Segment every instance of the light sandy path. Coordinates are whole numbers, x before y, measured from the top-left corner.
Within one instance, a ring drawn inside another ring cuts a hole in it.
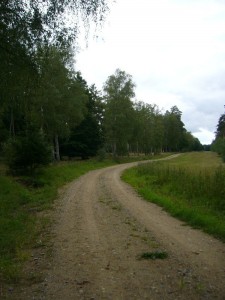
[[[171,217],[159,207],[141,199],[132,188],[120,180],[121,173],[127,168],[136,164],[132,163],[107,168],[90,172],[67,186],[58,200],[55,215],[56,222],[53,229],[53,252],[52,259],[46,263],[48,268],[44,272],[45,281],[35,285],[32,290],[32,295],[24,288],[22,299],[53,299],[57,300],[68,299],[110,299],[114,300],[147,299],[225,299],[225,245],[217,240],[197,230],[192,229],[181,222]],[[139,260],[138,258],[143,252],[162,250],[168,252],[169,258],[162,260]]]

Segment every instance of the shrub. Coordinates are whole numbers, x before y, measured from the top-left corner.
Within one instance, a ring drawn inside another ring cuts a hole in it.
[[[222,157],[224,163],[225,161],[225,138],[222,138],[221,137],[217,138],[213,143],[212,146],[212,150],[216,152]]]
[[[43,136],[40,132],[36,131],[31,131],[31,130],[27,132],[26,136],[20,136],[10,140],[5,144],[4,151],[5,162],[13,173],[31,173],[37,168],[43,165],[47,165],[50,161],[51,157],[50,153],[50,149]]]
[[[98,161],[102,162],[103,161],[106,159],[107,155],[106,150],[104,148],[100,148],[102,149],[99,149],[97,153]]]

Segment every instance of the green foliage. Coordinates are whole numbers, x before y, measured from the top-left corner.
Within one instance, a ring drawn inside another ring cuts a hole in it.
[[[61,150],[61,156],[76,157],[81,157],[82,159],[86,159],[90,157],[92,157],[96,155],[99,147],[101,146],[102,142],[99,136],[99,132],[95,121],[86,117],[84,121],[82,121],[80,125],[72,130],[71,134],[68,140],[63,142],[62,143],[60,148]]]
[[[219,119],[218,121],[216,134],[216,138],[224,138],[225,136],[225,114],[222,114]]]
[[[80,74],[70,70],[67,65],[71,62],[71,55],[69,50],[60,51],[55,47],[50,47],[46,48],[40,48],[38,54],[38,62],[40,70],[39,85],[37,96],[35,99],[34,115],[38,124],[44,130],[50,141],[54,141],[53,148],[54,146],[55,159],[60,161],[59,144],[59,138],[67,138],[70,134],[70,130],[79,124],[83,120],[86,109],[87,98],[85,87],[80,81]],[[42,113],[37,113],[40,109]]]
[[[182,151],[203,151],[204,149],[203,145],[201,145],[200,141],[191,134],[190,132],[184,131],[182,141],[181,140]]]
[[[183,141],[185,131],[184,124],[181,120],[182,113],[176,106],[172,106],[174,107],[171,107],[170,111],[166,111],[164,118],[165,137],[164,142],[164,148],[168,151],[181,151],[183,147],[182,143]]]
[[[126,154],[129,150],[128,147],[128,143],[132,135],[133,131],[133,123],[134,113],[133,104],[131,100],[134,96],[134,89],[135,85],[132,80],[132,76],[123,71],[117,69],[114,75],[109,76],[104,86],[105,98],[106,102],[105,109],[104,122],[104,126],[107,144],[114,156]]]
[[[134,186],[144,198],[163,206],[173,215],[187,222],[193,226],[198,227],[216,236],[225,240],[225,224],[224,220],[225,212],[225,168],[221,166],[210,164],[210,159],[209,155],[203,155],[204,159],[200,159],[200,154],[190,154],[191,158],[196,157],[192,164],[188,154],[167,162],[154,163],[138,166],[140,167],[126,171],[123,177],[126,181]],[[202,168],[203,162],[205,166]],[[209,157],[208,164],[206,163]]]
[[[225,161],[225,138],[218,137],[213,143],[211,147],[212,151],[213,151],[217,152],[222,158],[224,163]]]
[[[41,166],[46,165],[50,162],[51,155],[49,146],[45,141],[42,134],[34,130],[34,131],[29,130],[26,136],[20,136],[9,140],[4,149],[5,157],[6,162],[9,167],[11,171],[18,173],[30,172],[34,172],[35,169]]]
[[[104,161],[106,159],[107,155],[106,150],[104,148],[100,148],[97,153],[98,162],[99,161]]]
[[[3,50],[8,51],[14,44],[18,43],[32,51],[36,43],[53,44],[62,46],[70,44],[75,40],[79,31],[80,21],[83,20],[84,27],[87,27],[90,22],[93,21],[97,24],[102,22],[108,10],[107,1],[103,0],[86,1],[80,0],[75,1],[71,0],[66,1],[62,0],[57,1],[53,0],[46,1],[44,0],[22,0],[18,1],[10,0],[0,2],[0,24],[2,29],[0,37]],[[73,22],[65,21],[65,19],[69,20],[70,18],[77,19]],[[14,53],[10,52],[10,56],[13,57]]]
[[[2,121],[0,125],[1,145],[10,137],[21,136],[22,131],[32,124],[43,130],[51,142],[55,139],[55,152],[58,160],[59,153],[58,137],[68,137],[70,130],[82,121],[85,109],[85,95],[75,75],[72,54],[72,47],[79,32],[79,27],[83,21],[82,25],[87,29],[90,22],[97,24],[102,22],[108,9],[106,0],[83,1],[79,0],[58,1],[52,0],[47,1],[25,0],[18,1],[8,0],[0,2],[0,87],[1,108],[0,112]],[[76,22],[69,22],[70,16],[73,21],[76,17]]]
[[[87,107],[87,111],[84,116],[84,118],[79,125],[72,128],[71,133],[68,139],[62,140],[61,147],[61,155],[71,157],[82,157],[83,159],[95,156],[99,148],[103,145],[102,120],[103,109],[102,100],[98,92],[94,86],[88,87],[86,82],[81,76],[78,72],[78,80],[83,87],[83,89],[87,97],[87,101],[86,105]]]
[[[134,104],[135,116],[133,124],[134,129],[133,134],[131,141],[131,146],[132,152],[149,154],[150,153],[160,153],[163,151],[200,151],[204,149],[198,139],[193,137],[193,135],[189,132],[187,132],[181,119],[182,114],[176,106],[172,107],[170,111],[168,111],[164,114],[161,112],[157,105],[148,104],[139,101]]]
[[[132,151],[138,153],[144,153],[147,155],[151,153],[161,153],[163,149],[164,127],[163,120],[163,116],[159,109],[157,105],[153,105],[144,103],[139,101],[135,103],[134,107],[135,111],[134,129],[131,144]]]
[[[70,133],[70,129],[78,125],[82,120],[86,111],[87,97],[85,87],[81,84],[77,74],[72,70],[70,70],[68,66],[71,60],[71,55],[69,50],[60,50],[55,47],[43,47],[39,46],[35,56],[37,70],[35,75],[30,78],[37,81],[34,87],[29,80],[21,83],[21,87],[6,100],[2,109],[3,121],[1,125],[5,129],[1,131],[7,137],[11,137],[17,141],[19,136],[24,135],[24,131],[33,126],[42,130],[44,135],[48,138],[48,141],[52,143],[58,160],[59,158],[59,150],[58,139],[68,137]],[[25,75],[29,78],[29,72]],[[21,143],[27,142],[22,140]]]
[[[211,149],[216,152],[222,157],[224,163],[225,161],[225,114],[222,114],[219,119],[218,121],[216,134],[216,138],[212,144]]]
[[[96,155],[98,149],[103,146],[115,156],[128,154],[131,152],[148,154],[171,150],[175,151],[186,150],[201,150],[199,141],[193,139],[191,135],[186,134],[181,118],[181,113],[177,107],[172,107],[170,112],[163,115],[156,105],[135,105],[132,101],[135,86],[131,75],[118,69],[107,80],[104,87],[105,99],[105,104],[94,87],[89,88],[79,72],[74,72],[73,50],[72,46],[77,39],[81,19],[85,29],[93,20],[96,25],[102,22],[108,10],[107,0],[95,0],[91,1],[75,0],[60,0],[38,1],[24,0],[18,1],[9,0],[0,2],[0,71],[0,92],[1,104],[0,113],[1,117],[0,128],[1,141],[0,150],[4,142],[13,137],[15,141],[8,144],[8,158],[11,168],[17,168],[17,164],[25,165],[20,158],[20,162],[15,160],[20,156],[15,151],[24,150],[29,142],[21,138],[23,131],[32,124],[41,129],[54,149],[53,153],[56,160],[60,160],[60,143],[63,142],[62,151],[64,156],[80,156],[84,158]],[[75,22],[64,22],[72,17]]]

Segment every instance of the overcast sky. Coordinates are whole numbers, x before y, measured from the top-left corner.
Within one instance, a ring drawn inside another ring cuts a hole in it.
[[[98,32],[98,38],[89,38],[87,49],[81,44],[82,50],[76,56],[76,70],[80,70],[89,85],[94,83],[101,91],[104,81],[119,68],[133,76],[133,80],[136,84],[136,99],[147,103],[156,104],[165,111],[175,105],[182,111],[182,119],[187,130],[192,132],[204,145],[212,142],[220,114],[224,113],[225,97],[225,0],[117,0],[116,3],[112,3],[110,12],[102,30]]]

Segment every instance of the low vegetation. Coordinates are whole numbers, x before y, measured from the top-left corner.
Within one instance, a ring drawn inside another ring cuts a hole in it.
[[[168,257],[168,253],[164,251],[156,251],[152,252],[145,252],[140,255],[141,256],[137,258],[141,260],[144,259],[146,260],[147,259],[155,260],[158,259],[164,259]]]
[[[170,161],[166,161],[156,162],[139,166],[126,171],[123,176],[124,180],[134,186],[141,195],[146,199],[162,206],[174,216],[183,220],[196,228],[200,228],[209,233],[225,241],[225,167],[215,153],[206,152],[200,153],[190,153],[184,154],[177,158]]]

